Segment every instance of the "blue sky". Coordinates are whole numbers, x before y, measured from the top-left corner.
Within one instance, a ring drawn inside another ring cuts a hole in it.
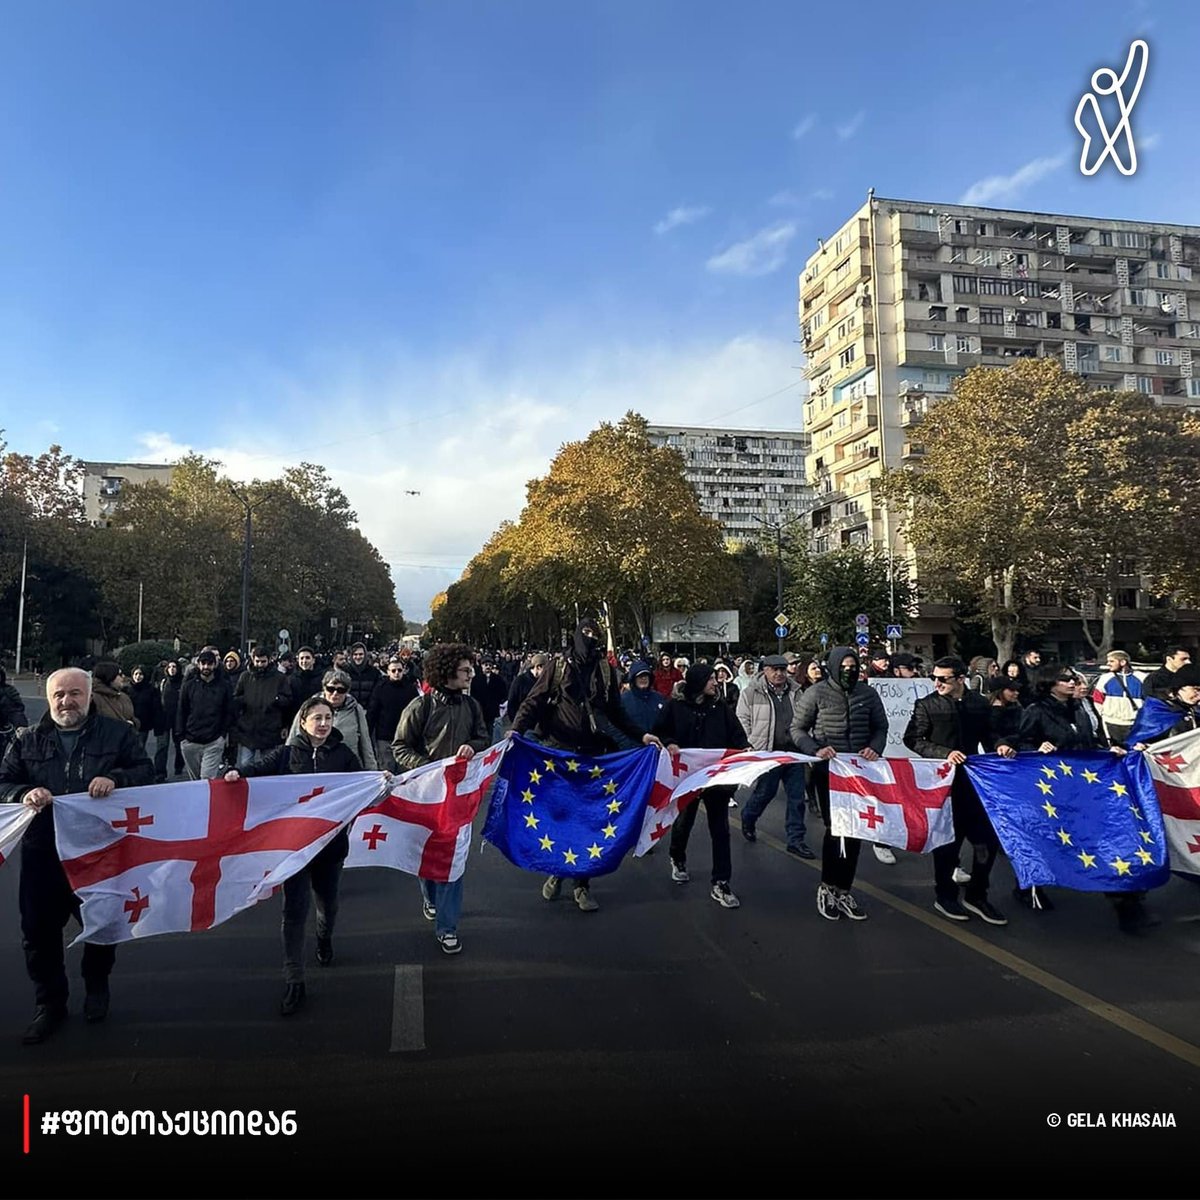
[[[487,3],[0,3],[0,422],[12,449],[37,453],[53,440],[84,459],[166,460],[188,447],[217,456],[238,476],[268,475],[302,458],[324,463],[351,498],[365,531],[392,564],[402,608],[419,619],[501,519],[519,514],[526,480],[543,473],[556,447],[632,407],[652,419],[794,429],[800,422],[795,278],[807,254],[875,189],[880,195],[1197,224],[1195,55],[1200,6],[1154,2],[820,6],[797,3]],[[1073,109],[1097,66],[1122,67],[1131,37],[1150,43],[1149,71],[1132,119],[1141,159],[1136,176],[1080,175]]]

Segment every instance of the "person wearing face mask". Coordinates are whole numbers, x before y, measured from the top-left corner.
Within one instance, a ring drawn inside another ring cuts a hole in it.
[[[188,776],[191,780],[214,779],[219,775],[227,737],[233,727],[235,716],[233,689],[228,680],[217,676],[217,654],[211,650],[204,650],[197,656],[196,673],[186,680],[181,691],[175,722],[175,730],[183,755]]]
[[[880,758],[886,746],[888,721],[879,693],[860,677],[860,664],[855,650],[850,646],[833,647],[827,659],[826,678],[805,690],[797,700],[791,731],[792,740],[799,751],[825,760],[812,768],[825,828],[822,850],[822,877],[817,893],[817,910],[826,919],[866,920],[867,915],[851,892],[862,842],[855,838],[835,838],[830,834],[829,761],[840,753],[853,753],[870,762]]]
[[[600,650],[600,623],[593,617],[583,617],[577,625],[570,648],[547,666],[513,718],[512,731],[520,735],[532,730],[545,745],[592,757],[643,744],[661,748],[662,742],[652,733],[641,731],[621,706],[619,677]],[[590,876],[571,877],[575,902],[582,912],[594,912],[599,906],[590,893]],[[549,876],[542,887],[542,896],[549,902],[559,897],[563,876]]]

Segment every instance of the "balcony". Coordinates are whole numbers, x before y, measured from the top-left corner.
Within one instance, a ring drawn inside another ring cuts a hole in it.
[[[910,441],[904,441],[901,446],[901,459],[906,462],[910,462],[922,458],[925,452],[923,443]]]

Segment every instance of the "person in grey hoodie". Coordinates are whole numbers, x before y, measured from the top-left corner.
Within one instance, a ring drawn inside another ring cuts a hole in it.
[[[888,720],[881,700],[875,689],[861,679],[860,661],[853,647],[841,646],[832,649],[827,660],[827,677],[803,692],[797,704],[790,734],[798,750],[829,761],[840,753],[852,753],[872,762],[881,757],[887,743]],[[837,920],[843,915],[852,920],[864,920],[867,915],[850,892],[855,875],[861,842],[853,838],[834,838],[830,832],[829,768],[826,760],[812,768],[825,827],[822,851],[822,880],[817,893],[817,911],[828,920]]]

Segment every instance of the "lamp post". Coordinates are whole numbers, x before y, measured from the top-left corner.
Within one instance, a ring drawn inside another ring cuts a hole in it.
[[[251,555],[252,543],[252,511],[267,498],[266,492],[254,501],[249,500],[245,495],[231,483],[226,484],[231,493],[243,506],[245,514],[242,574],[240,645],[243,656],[248,655],[248,639]]]
[[[765,529],[773,531],[775,535],[776,554],[777,596],[777,613],[783,613],[782,534],[784,530],[802,520],[807,516],[806,512],[797,514],[789,518],[770,521],[756,513],[751,515],[763,525]],[[783,638],[778,638],[778,652],[783,653]]]

